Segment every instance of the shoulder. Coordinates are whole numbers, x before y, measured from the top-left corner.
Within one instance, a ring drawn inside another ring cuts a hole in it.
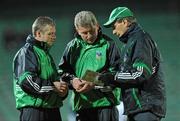
[[[16,61],[21,62],[27,60],[36,58],[36,56],[34,52],[33,48],[30,44],[26,43],[23,47],[21,47],[15,55],[13,61],[14,62],[18,62]]]
[[[35,56],[35,52],[34,51],[33,46],[28,43],[27,43],[20,49],[19,50],[16,54],[15,56],[26,57],[31,56]]]
[[[81,40],[77,38],[74,38],[68,42],[65,48],[64,52],[67,53],[75,52],[75,51],[80,49],[81,48],[82,48],[81,44]]]
[[[68,47],[69,48],[78,46],[81,42],[81,40],[75,37],[76,38],[74,38],[68,42],[66,47]]]
[[[106,35],[107,34],[102,34],[102,38],[109,42],[113,42],[113,39]]]
[[[102,34],[102,37],[107,43],[108,44],[111,46],[114,46],[115,45],[115,41],[110,37],[104,34]]]

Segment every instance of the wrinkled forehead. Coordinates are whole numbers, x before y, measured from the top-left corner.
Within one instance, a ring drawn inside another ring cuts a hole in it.
[[[43,33],[44,32],[49,31],[54,31],[55,30],[55,26],[53,25],[47,25],[43,27],[42,28]]]
[[[75,28],[77,29],[81,28],[92,29],[96,28],[97,24],[93,25],[95,24],[82,24],[84,25],[79,25]]]
[[[96,25],[92,26],[78,26],[80,27],[76,28],[77,30],[82,32],[82,31],[86,32],[85,31],[87,32],[89,31],[93,31],[98,27]]]

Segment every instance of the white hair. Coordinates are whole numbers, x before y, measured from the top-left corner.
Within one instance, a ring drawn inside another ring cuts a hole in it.
[[[78,13],[77,13],[74,19],[74,25],[77,29],[79,26],[84,27],[91,27],[98,24],[97,20],[94,14],[90,11],[82,11]]]

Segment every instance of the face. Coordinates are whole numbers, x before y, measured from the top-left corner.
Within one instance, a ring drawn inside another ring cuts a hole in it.
[[[117,21],[114,23],[113,28],[113,34],[118,36],[119,37],[120,37],[127,31],[129,27],[128,28],[129,24],[127,20],[122,20],[121,22]]]
[[[45,26],[43,30],[38,32],[38,40],[46,42],[49,46],[52,46],[55,41],[56,37],[56,30],[55,26],[52,26],[48,25],[46,26]]]
[[[96,25],[92,27],[84,27],[78,26],[80,27],[76,28],[76,30],[83,40],[90,44],[94,43],[97,38],[98,35],[99,25]]]

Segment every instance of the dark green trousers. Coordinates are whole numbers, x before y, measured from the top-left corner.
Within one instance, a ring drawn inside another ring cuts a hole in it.
[[[20,109],[20,121],[61,121],[61,117],[60,112],[58,108],[53,109],[37,108],[29,107],[24,108]]]
[[[143,113],[139,113],[133,116],[128,116],[128,121],[160,121],[161,119],[161,118],[150,112],[141,112]]]
[[[76,113],[76,121],[118,121],[119,117],[118,111],[116,107],[114,106],[112,106],[110,107],[95,108],[85,109],[81,110]]]

